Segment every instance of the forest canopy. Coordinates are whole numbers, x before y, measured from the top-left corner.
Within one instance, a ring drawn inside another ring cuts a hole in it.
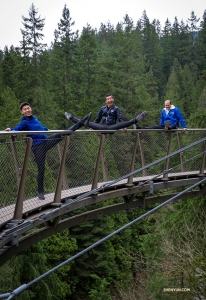
[[[62,16],[54,33],[54,39],[50,47],[42,43],[44,26],[46,21],[40,17],[38,10],[33,3],[28,12],[28,16],[22,16],[22,39],[18,47],[10,46],[0,50],[0,106],[3,110],[3,118],[1,122],[1,128],[14,125],[19,112],[16,108],[20,102],[27,101],[32,105],[34,114],[43,120],[47,127],[54,129],[66,129],[66,120],[62,117],[65,110],[80,116],[92,110],[94,116],[104,102],[104,96],[109,93],[113,94],[117,105],[121,107],[125,120],[129,119],[141,111],[146,110],[148,114],[146,123],[151,125],[158,124],[160,111],[166,99],[170,99],[172,103],[180,108],[189,126],[200,127],[205,127],[205,115],[204,111],[206,104],[205,91],[206,69],[206,10],[203,14],[202,19],[197,18],[193,10],[186,24],[175,19],[173,25],[167,19],[162,29],[160,22],[155,19],[150,23],[145,10],[141,18],[136,23],[126,14],[122,21],[115,25],[101,23],[99,30],[91,28],[89,24],[83,28],[81,34],[73,29],[75,23],[70,14],[69,8],[65,5],[62,12]],[[7,115],[5,108],[8,97],[13,111],[12,117]]]

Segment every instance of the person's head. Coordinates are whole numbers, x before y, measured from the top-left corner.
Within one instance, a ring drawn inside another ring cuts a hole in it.
[[[113,106],[114,104],[114,97],[110,94],[109,94],[105,96],[105,102],[106,104],[109,108]]]
[[[165,103],[165,108],[168,110],[170,110],[172,104],[170,100],[166,100]]]
[[[20,108],[21,114],[28,117],[32,115],[32,110],[30,104],[28,102],[24,102],[20,104]]]

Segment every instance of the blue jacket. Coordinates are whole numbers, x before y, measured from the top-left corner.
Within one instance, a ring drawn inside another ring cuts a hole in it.
[[[178,108],[173,105],[171,105],[171,107],[167,115],[166,112],[166,108],[163,109],[161,115],[160,121],[160,125],[165,125],[166,121],[166,120],[170,120],[170,125],[176,125],[174,126],[179,127],[179,121],[181,124],[182,128],[186,128],[187,126],[182,114]]]
[[[94,121],[95,123],[99,123],[102,119],[102,124],[107,125],[111,125],[116,124],[117,119],[120,122],[124,122],[120,108],[114,104],[113,106],[109,108],[107,105],[101,107]]]
[[[20,122],[16,127],[10,129],[13,131],[48,131],[48,128],[43,126],[37,118],[38,117],[32,116],[29,117],[23,116],[21,121]],[[33,141],[32,145],[37,145],[42,143],[47,137],[45,134],[32,134],[27,136],[33,139]]]

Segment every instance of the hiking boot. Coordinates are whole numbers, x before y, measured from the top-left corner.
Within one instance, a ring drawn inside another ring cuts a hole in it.
[[[65,117],[69,120],[70,120],[75,123],[81,122],[79,121],[81,120],[77,118],[73,115],[67,112],[65,112]]]
[[[135,122],[135,123],[141,120],[146,117],[147,113],[145,112],[143,112],[141,113],[134,118]]]
[[[164,129],[166,132],[169,128],[170,124],[170,120],[166,120],[165,126]]]
[[[89,114],[82,119],[81,120],[80,122],[82,123],[84,127],[88,127],[88,125],[90,121],[92,115],[91,111]]]
[[[40,200],[44,200],[45,198],[44,193],[39,193],[38,197]]]

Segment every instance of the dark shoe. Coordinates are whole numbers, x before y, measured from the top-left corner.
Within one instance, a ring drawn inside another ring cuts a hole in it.
[[[67,112],[65,112],[65,117],[69,120],[70,120],[74,123],[79,123],[80,121],[80,119],[79,119],[73,115]]]
[[[135,129],[142,129],[142,127],[137,124],[133,125],[137,128]]]
[[[170,124],[170,120],[166,120],[165,126],[164,129],[166,132],[169,128]]]
[[[138,115],[134,118],[135,122],[137,122],[143,119],[143,117],[144,119],[147,114],[146,112],[142,112],[142,113]]]
[[[91,111],[87,116],[82,119],[81,122],[82,123],[84,127],[88,127],[88,125],[90,121],[92,115]]]
[[[65,116],[68,120],[72,120],[73,119],[73,115],[67,112],[65,112]]]
[[[44,193],[39,193],[38,197],[40,200],[44,200],[45,199],[44,194]]]

